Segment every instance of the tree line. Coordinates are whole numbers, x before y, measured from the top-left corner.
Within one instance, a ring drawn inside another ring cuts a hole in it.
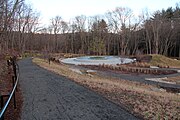
[[[113,10],[107,12],[103,15],[100,15],[89,17],[83,15],[77,16],[69,21],[64,21],[61,16],[56,16],[51,19],[48,27],[43,27],[39,24],[39,20],[40,16],[37,12],[33,10],[31,6],[26,4],[24,0],[0,0],[0,51],[5,51],[10,49],[14,49],[20,52],[24,52],[28,50],[34,50],[46,52],[80,53],[81,54],[109,55],[126,55],[149,54],[159,54],[176,57],[180,57],[180,8],[178,4],[174,8],[172,7],[165,9],[157,11],[152,14],[149,13],[148,10],[144,10],[140,15],[134,15],[132,10],[130,8],[122,7],[118,7]]]

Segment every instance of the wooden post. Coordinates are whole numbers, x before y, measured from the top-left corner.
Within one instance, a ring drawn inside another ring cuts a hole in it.
[[[14,108],[15,110],[16,108],[16,94],[15,96],[16,92],[14,92],[13,96]],[[13,86],[14,88],[15,82],[15,76],[12,76]]]
[[[0,93],[1,105],[1,110],[3,107],[3,97]]]

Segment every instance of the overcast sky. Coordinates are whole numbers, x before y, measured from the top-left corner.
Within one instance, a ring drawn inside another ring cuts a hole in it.
[[[33,8],[37,10],[41,15],[41,19],[44,24],[48,24],[50,19],[58,15],[62,17],[63,19],[67,21],[76,16],[81,15],[91,16],[98,15],[102,15],[108,11],[108,10],[112,10],[116,8],[117,7],[127,7],[131,8],[134,12],[136,14],[140,13],[142,10],[143,9],[147,9],[152,12],[158,10],[162,10],[160,9],[171,7],[175,7],[176,3],[180,3],[180,1],[178,0],[27,0],[27,2],[33,6]]]

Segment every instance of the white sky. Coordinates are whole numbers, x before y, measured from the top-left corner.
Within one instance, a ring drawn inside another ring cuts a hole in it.
[[[58,15],[62,17],[65,21],[68,21],[76,16],[81,15],[89,16],[100,15],[98,14],[102,15],[108,11],[108,10],[112,10],[116,8],[117,7],[127,7],[131,8],[134,12],[136,14],[140,13],[142,10],[143,9],[147,9],[151,11],[162,10],[160,9],[171,7],[175,7],[175,4],[180,2],[179,0],[27,0],[27,2],[33,6],[33,8],[40,12],[41,18],[42,23],[47,24],[48,24],[50,19]]]

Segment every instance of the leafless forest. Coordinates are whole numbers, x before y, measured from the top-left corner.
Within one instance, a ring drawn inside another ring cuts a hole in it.
[[[81,16],[77,16],[69,21],[64,21],[61,16],[56,16],[50,20],[48,27],[40,25],[40,14],[34,10],[30,5],[26,4],[24,0],[0,0],[0,53],[10,50],[14,50],[22,53],[26,51],[56,52],[71,53],[91,54],[102,55],[125,55],[148,54],[160,54],[173,57],[180,57],[180,5],[176,3],[175,7],[170,7],[166,9],[157,11],[152,14],[150,14],[148,10],[144,10],[139,16],[133,14],[133,12],[130,8],[122,7],[118,7],[113,10],[105,11],[104,15],[92,16],[91,17],[82,15]]]

